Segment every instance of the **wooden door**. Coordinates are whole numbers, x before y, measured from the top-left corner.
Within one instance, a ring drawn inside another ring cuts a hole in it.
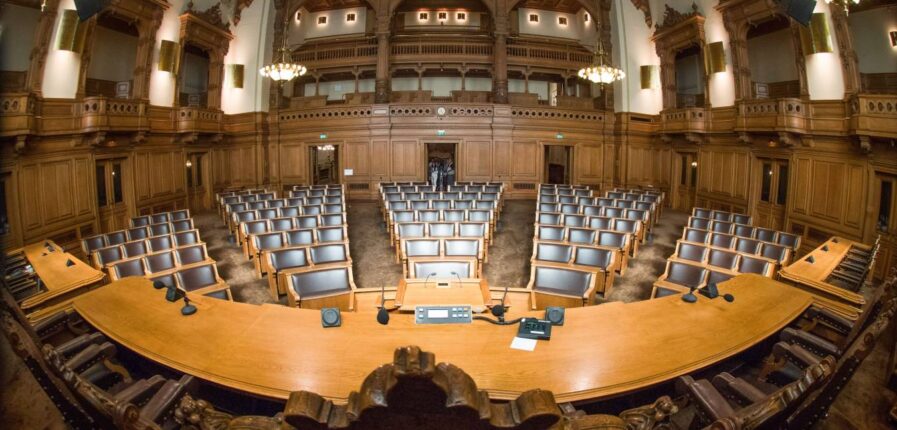
[[[207,167],[208,154],[204,152],[199,153],[191,153],[187,155],[186,170],[186,178],[188,201],[188,207],[192,212],[197,213],[211,208],[211,197],[209,189],[209,178],[206,176],[209,169]]]
[[[116,158],[114,159],[100,160],[96,161],[96,185],[99,223],[100,231],[107,232],[127,228],[129,216],[123,185],[124,181],[126,158]]]
[[[897,267],[897,174],[876,173],[874,185],[875,221],[875,235],[880,238],[880,251],[874,269],[874,278],[879,279],[884,279],[891,268]],[[869,243],[874,243],[875,237]]]
[[[571,184],[572,172],[572,152],[570,146],[560,145],[544,145],[543,168],[543,183],[552,184]]]
[[[678,153],[679,163],[678,169],[679,173],[679,179],[677,183],[674,208],[681,211],[690,212],[695,205],[696,197],[697,181],[698,169],[697,154],[692,152],[686,152],[682,153]]]
[[[755,225],[776,230],[783,230],[785,223],[786,204],[788,195],[789,167],[789,161],[781,159],[760,159],[759,179],[760,185],[760,193],[756,209]]]

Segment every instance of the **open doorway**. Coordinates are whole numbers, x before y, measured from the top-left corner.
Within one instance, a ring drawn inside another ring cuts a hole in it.
[[[431,184],[436,186],[437,190],[444,191],[449,186],[454,184],[456,180],[456,143],[427,143],[427,179]]]
[[[309,157],[310,162],[311,182],[313,185],[334,184],[339,184],[339,173],[338,169],[339,163],[338,155],[339,149],[337,145],[323,145],[311,146]]]
[[[570,184],[571,177],[572,157],[572,151],[570,146],[558,145],[545,145],[544,150],[544,168],[543,177],[545,178],[544,182],[548,184]]]

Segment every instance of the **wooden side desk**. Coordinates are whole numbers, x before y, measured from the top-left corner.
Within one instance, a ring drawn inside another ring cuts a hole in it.
[[[104,273],[66,252],[59,246],[51,241],[43,241],[23,247],[24,255],[42,284],[41,291],[23,300],[20,305],[23,311],[31,322],[36,322],[70,306],[73,298],[98,285],[105,277]]]
[[[512,399],[535,387],[552,391],[559,402],[593,400],[645,388],[700,369],[741,352],[772,335],[802,314],[812,302],[812,295],[758,275],[742,275],[719,285],[720,291],[734,294],[734,303],[699,296],[697,304],[685,303],[676,296],[627,304],[619,303],[567,309],[565,325],[553,330],[551,341],[539,341],[534,352],[509,349],[518,326],[496,326],[479,320],[469,324],[416,325],[411,315],[395,314],[386,327],[376,322],[376,307],[364,304],[380,303],[380,289],[358,293],[359,311],[343,313],[342,328],[321,328],[320,312],[268,304],[260,306],[196,296],[193,300],[199,311],[193,316],[180,316],[181,302],[170,303],[143,278],[126,278],[76,298],[73,308],[106,336],[158,363],[211,382],[267,398],[286,399],[292,391],[308,390],[342,403],[373,369],[390,360],[396,347],[414,345],[435,353],[440,360],[460,366],[495,399]],[[542,312],[521,311],[518,315],[542,316]]]
[[[860,294],[839,287],[827,282],[829,277],[847,255],[849,250],[854,247],[866,250],[870,248],[862,243],[839,237],[832,237],[802,258],[779,270],[779,278],[784,282],[797,288],[810,292],[814,296],[814,300],[817,304],[852,320],[857,319],[866,303],[865,298]],[[812,256],[813,262],[809,262]]]

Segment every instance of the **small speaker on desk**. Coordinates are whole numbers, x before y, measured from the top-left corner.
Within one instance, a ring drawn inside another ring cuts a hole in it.
[[[325,328],[333,327],[337,327],[341,326],[341,314],[339,308],[321,308],[321,316],[322,326]]]
[[[550,321],[552,325],[559,326],[563,326],[565,318],[565,308],[561,307],[546,307],[544,319]]]

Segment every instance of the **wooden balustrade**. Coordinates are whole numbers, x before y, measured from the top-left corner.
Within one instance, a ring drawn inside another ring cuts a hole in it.
[[[660,131],[664,133],[705,133],[709,127],[709,109],[703,108],[695,107],[693,108],[667,109],[661,112],[662,123]]]
[[[0,137],[13,136],[27,134],[31,132],[34,126],[33,114],[34,110],[34,99],[27,93],[9,93],[0,95]]]
[[[889,94],[859,94],[850,101],[850,127],[851,133],[865,136],[893,138],[897,135],[897,95]]]
[[[116,99],[100,96],[96,97],[85,97],[80,104],[81,112],[81,128],[83,132],[91,132],[111,130],[145,130],[149,128],[146,112],[146,101],[125,99]]]
[[[745,100],[737,102],[738,114],[735,131],[773,131],[778,132],[783,131],[803,134],[808,131],[807,115],[808,111],[806,104],[800,99],[794,98],[779,98],[777,99],[767,99]]]
[[[177,110],[177,131],[181,133],[221,133],[222,129],[221,121],[223,116],[221,111],[213,109],[194,107],[182,107]]]

